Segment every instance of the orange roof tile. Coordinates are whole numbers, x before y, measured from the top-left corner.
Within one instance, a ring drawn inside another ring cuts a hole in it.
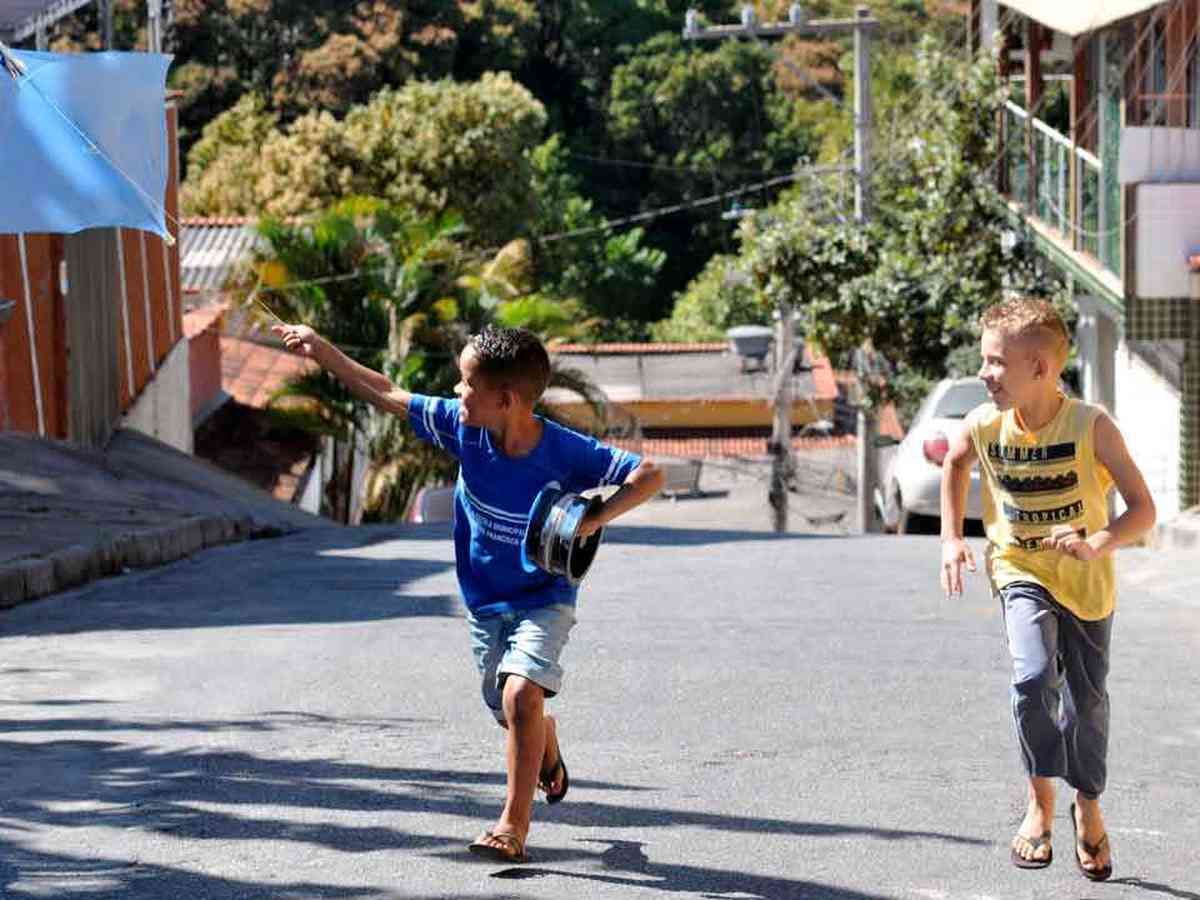
[[[185,311],[183,318],[184,332],[186,338],[191,339],[214,327],[220,328],[220,322],[227,308],[224,304],[212,304],[202,307]]]
[[[729,349],[729,344],[725,342],[659,343],[620,342],[616,343],[577,344],[568,343],[546,346],[550,354],[640,354],[681,353],[706,353],[723,352]]]
[[[277,347],[231,337],[222,337],[220,341],[222,362],[222,389],[241,404],[257,408],[265,408],[271,396],[289,381],[317,368],[315,362]]]
[[[764,457],[768,455],[768,437],[742,436],[691,436],[687,437],[664,437],[633,439],[605,439],[609,444],[641,454],[652,456],[671,456],[695,458],[748,457]],[[798,452],[856,446],[856,439],[853,434],[827,437],[794,437],[792,441],[793,449]]]

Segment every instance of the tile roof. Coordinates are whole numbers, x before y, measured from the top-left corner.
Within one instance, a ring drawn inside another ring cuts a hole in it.
[[[686,437],[663,437],[632,439],[606,439],[607,443],[644,455],[695,458],[747,457],[751,458],[768,457],[768,437],[742,436],[690,436]],[[792,443],[794,450],[798,452],[856,446],[855,435],[839,435],[827,437],[794,437]]]
[[[621,343],[569,344],[548,345],[547,350],[552,354],[574,355],[578,354],[593,355],[643,354],[686,353],[720,353],[730,349],[727,342],[658,343],[647,342],[645,343],[621,342]]]
[[[189,339],[197,336],[214,327],[220,328],[221,321],[227,309],[226,304],[211,304],[184,311],[183,318],[184,336]]]
[[[291,379],[318,368],[315,362],[277,347],[231,337],[221,337],[222,389],[242,405],[263,409],[272,395]]]
[[[711,402],[721,400],[767,400],[774,374],[764,370],[747,370],[726,344],[659,345],[651,344],[607,345],[632,348],[611,353],[591,352],[560,356],[559,361],[584,374],[604,390],[611,401],[618,403],[646,401]],[[790,386],[797,400],[833,400],[839,393],[828,358],[807,346],[804,357],[811,368],[795,373]],[[547,392],[546,401],[552,404],[579,402],[577,397],[557,387]]]

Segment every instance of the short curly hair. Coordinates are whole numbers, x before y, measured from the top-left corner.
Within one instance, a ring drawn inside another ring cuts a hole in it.
[[[1059,366],[1065,365],[1069,353],[1070,337],[1063,318],[1049,301],[1032,297],[1019,297],[992,306],[984,312],[981,322],[984,330],[993,330],[1009,336],[1020,338],[1036,338],[1049,348]]]
[[[527,329],[490,326],[471,338],[469,344],[478,362],[479,371],[496,387],[515,389],[530,404],[536,403],[548,387],[551,366],[547,351],[537,336]]]

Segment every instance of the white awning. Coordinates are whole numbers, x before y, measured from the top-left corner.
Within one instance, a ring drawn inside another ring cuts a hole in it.
[[[1112,23],[1157,6],[1165,6],[1169,0],[999,0],[1001,5],[1018,12],[1055,31],[1074,36],[1102,28]]]

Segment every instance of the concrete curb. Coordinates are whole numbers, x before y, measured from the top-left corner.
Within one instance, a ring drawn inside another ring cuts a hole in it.
[[[161,527],[101,536],[95,544],[68,546],[43,557],[23,559],[0,565],[0,608],[7,608],[99,579],[131,570],[157,566],[189,556],[205,548],[251,538],[280,536],[284,532],[276,526],[247,518],[234,518],[226,516],[195,516]]]

